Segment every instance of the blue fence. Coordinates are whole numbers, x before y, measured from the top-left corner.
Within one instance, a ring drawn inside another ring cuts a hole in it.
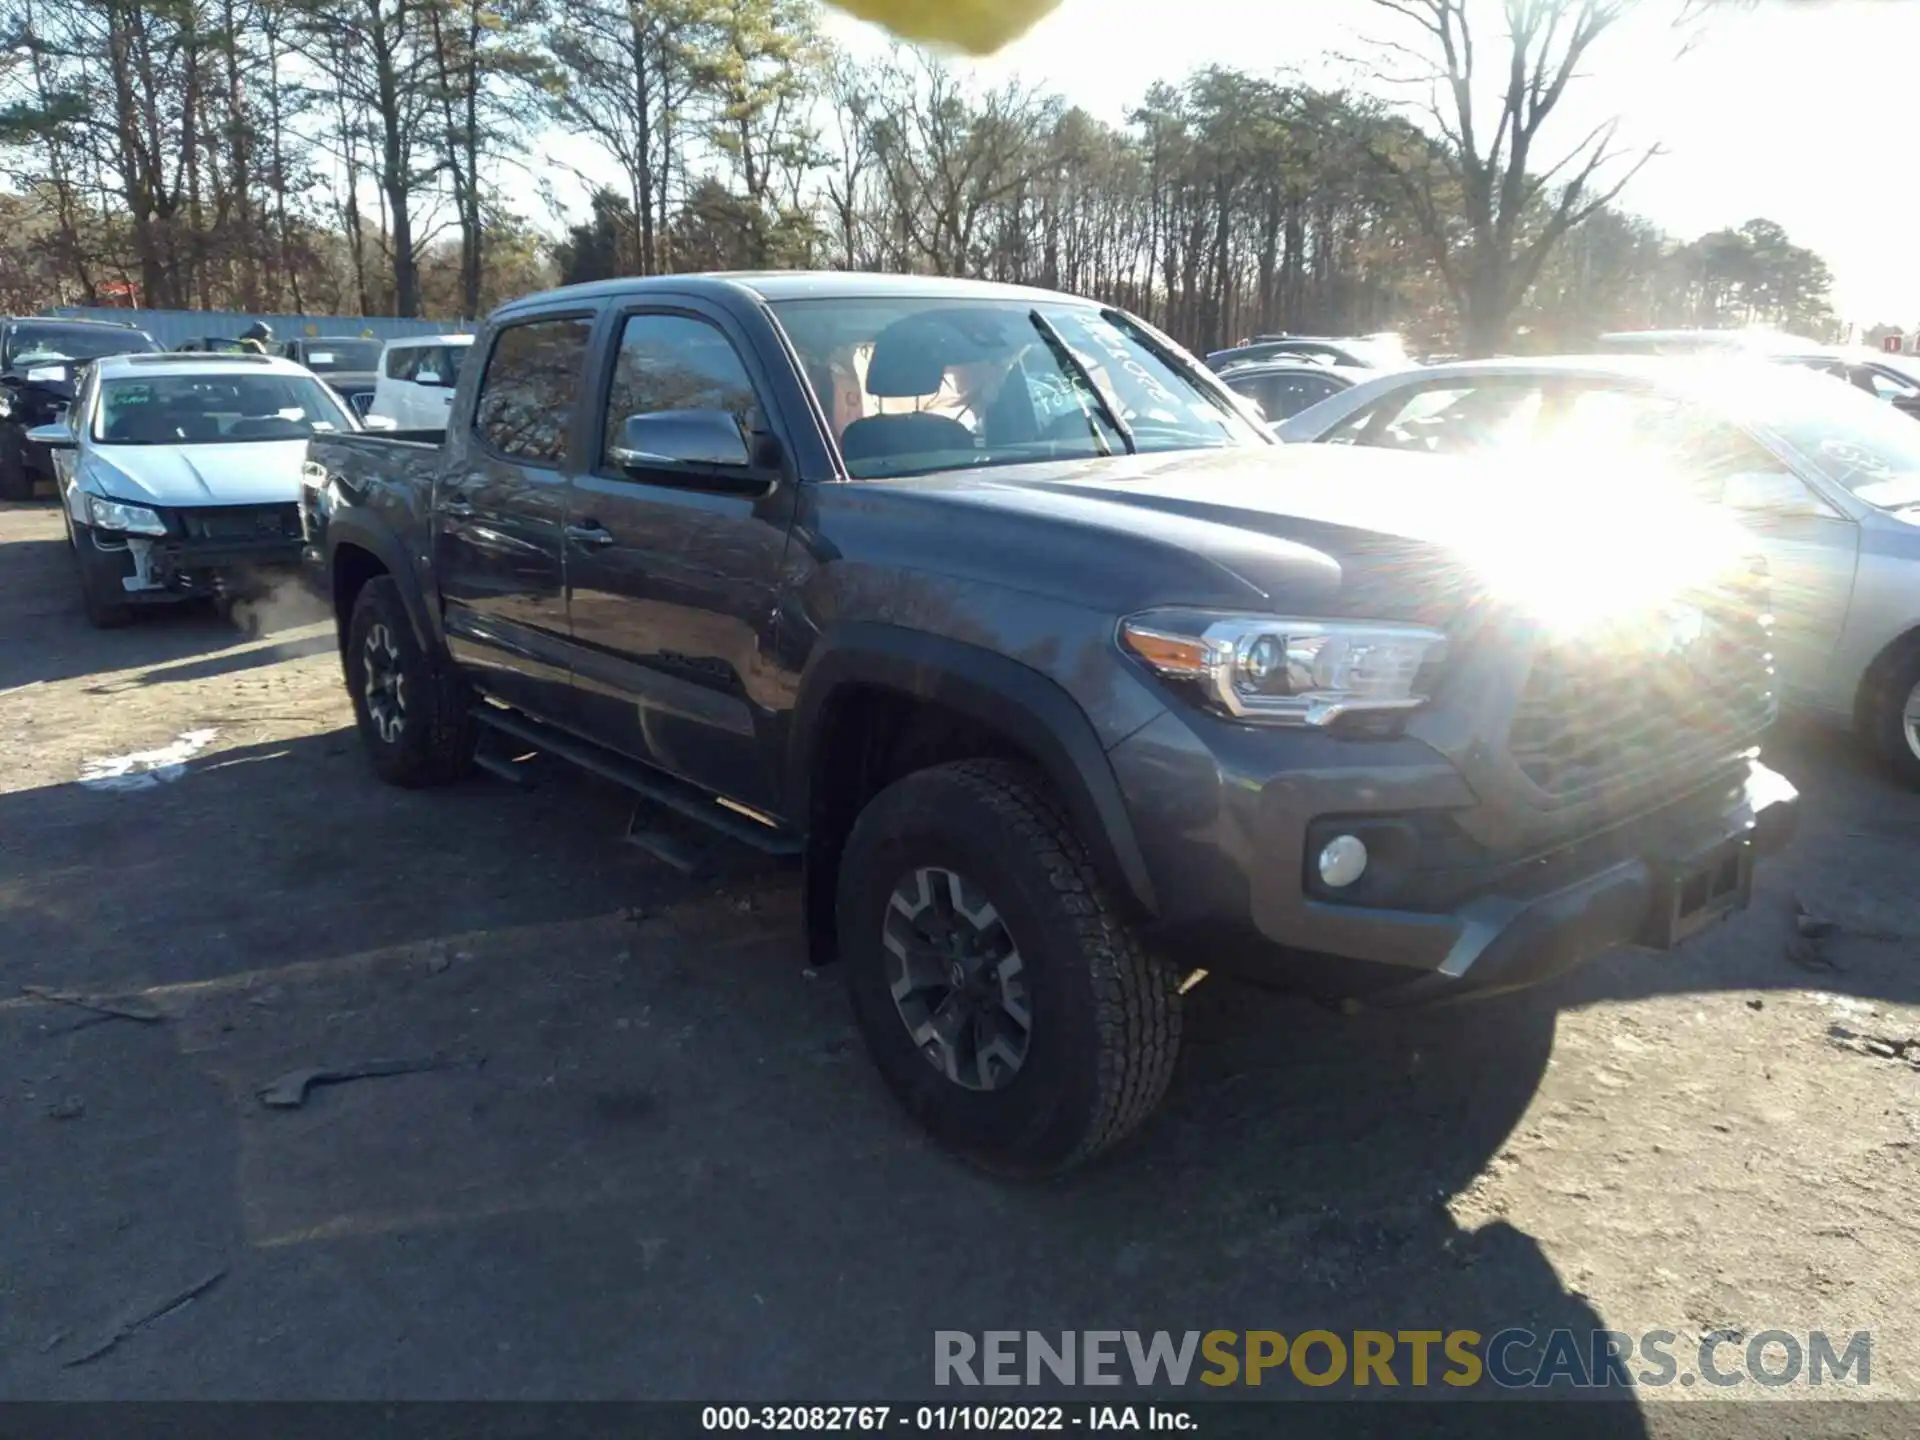
[[[198,337],[237,337],[249,324],[261,319],[272,327],[276,339],[283,340],[298,336],[365,337],[384,341],[417,335],[472,332],[476,327],[470,322],[382,317],[290,315],[211,311],[144,310],[102,307],[60,307],[47,312],[51,316],[102,320],[135,325],[168,349]]]

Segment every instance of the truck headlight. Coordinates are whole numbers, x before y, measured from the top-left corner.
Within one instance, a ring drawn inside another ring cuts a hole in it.
[[[1196,685],[1211,706],[1234,718],[1256,723],[1325,726],[1350,713],[1412,710],[1426,701],[1436,665],[1445,658],[1446,635],[1422,625],[1259,616],[1224,616],[1165,611],[1131,616],[1120,624],[1120,643],[1159,674]]]
[[[90,522],[95,528],[124,533],[163,536],[167,533],[166,525],[158,513],[150,508],[88,495],[86,499]]]

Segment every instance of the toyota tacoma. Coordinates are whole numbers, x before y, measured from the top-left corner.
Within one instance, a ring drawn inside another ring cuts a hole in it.
[[[1736,544],[1674,498],[1584,493],[1569,507],[1564,486],[1351,449],[1282,446],[1202,365],[1149,325],[1114,308],[1040,290],[918,277],[785,274],[617,280],[521,299],[490,317],[440,431],[314,435],[301,498],[306,559],[335,606],[346,683],[374,769],[395,785],[437,785],[534,749],[577,763],[738,841],[800,859],[811,954],[841,961],[858,1027],[889,1086],[941,1141],[1003,1172],[1058,1172],[1134,1130],[1169,1086],[1184,993],[1211,971],[1282,983],[1358,1005],[1408,1004],[1528,985],[1616,944],[1666,948],[1749,903],[1754,860],[1789,834],[1798,796],[1757,758],[1775,711],[1763,580]]]

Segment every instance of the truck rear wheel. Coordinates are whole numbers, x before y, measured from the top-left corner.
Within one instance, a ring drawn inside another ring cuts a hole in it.
[[[1005,761],[968,761],[916,772],[882,791],[860,813],[841,858],[836,920],[855,1019],[889,1087],[936,1138],[992,1170],[1033,1176],[1067,1170],[1123,1139],[1150,1114],[1169,1086],[1179,1043],[1180,1011],[1174,972],[1148,952],[1114,905],[1057,802],[1029,771]]]
[[[359,730],[377,774],[390,784],[416,789],[447,783],[467,773],[474,753],[476,733],[459,677],[427,655],[417,641],[397,585],[388,575],[369,580],[356,597],[349,627],[345,666],[347,683]]]

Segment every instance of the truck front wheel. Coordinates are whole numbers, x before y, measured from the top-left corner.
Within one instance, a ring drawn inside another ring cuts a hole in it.
[[[1174,971],[1149,953],[1113,903],[1056,800],[1031,772],[1005,761],[967,761],[916,772],[880,792],[858,816],[841,860],[836,922],[856,1021],[889,1087],[937,1139],[991,1169],[1033,1176],[1067,1170],[1121,1140],[1150,1114],[1169,1084],[1179,1044],[1180,1014]]]
[[[389,576],[370,579],[356,597],[348,630],[345,671],[357,725],[376,772],[388,783],[413,788],[444,784],[460,777],[470,768],[475,745],[474,727],[460,679],[425,653],[416,640],[399,589]]]

